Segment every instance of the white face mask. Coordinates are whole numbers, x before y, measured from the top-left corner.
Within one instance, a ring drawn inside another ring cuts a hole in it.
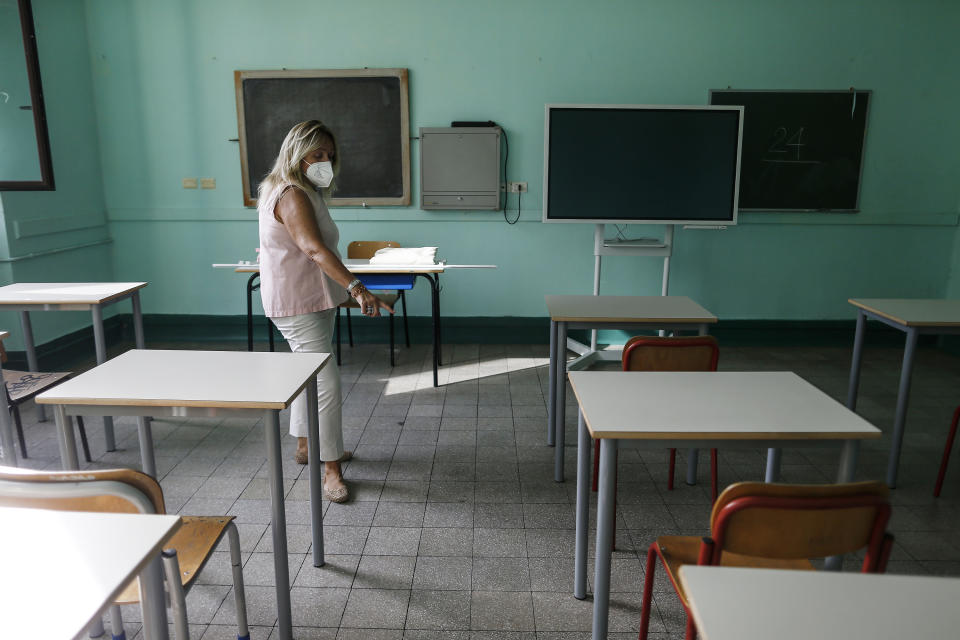
[[[305,173],[308,180],[318,188],[327,188],[331,184],[334,174],[331,161],[321,161],[309,165]]]

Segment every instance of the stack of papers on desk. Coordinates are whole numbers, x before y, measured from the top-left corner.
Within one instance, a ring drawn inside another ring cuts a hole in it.
[[[436,259],[437,247],[421,247],[417,248],[384,248],[377,251],[369,260],[369,264],[374,265],[432,265],[436,264]]]

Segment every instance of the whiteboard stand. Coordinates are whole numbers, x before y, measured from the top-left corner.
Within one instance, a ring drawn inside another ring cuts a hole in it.
[[[667,297],[669,290],[669,275],[675,229],[676,225],[667,224],[663,241],[656,239],[645,239],[633,241],[611,241],[605,239],[605,224],[596,224],[594,231],[594,249],[595,263],[593,289],[593,296],[600,295],[600,280],[602,256],[639,256],[663,258],[663,269],[661,295]],[[567,349],[577,353],[579,357],[568,363],[568,371],[585,369],[599,361],[617,361],[621,356],[619,350],[598,351],[597,346],[598,331],[594,328],[591,332],[591,341],[588,345],[567,337]],[[664,331],[660,330],[660,335],[664,335]]]
[[[624,256],[663,257],[661,296],[669,296],[669,274],[676,224],[666,224],[663,242],[656,239],[644,239],[633,241],[609,241],[605,239],[605,224],[596,224],[594,228],[594,251],[595,261],[593,295],[599,297],[602,256]],[[598,329],[592,329],[590,346],[567,337],[567,349],[576,352],[579,356],[567,364],[567,371],[573,371],[587,369],[595,363],[605,361],[620,361],[623,349],[597,350]],[[688,459],[686,483],[690,485],[696,485],[698,450],[693,448],[688,451]],[[666,332],[660,329],[659,335],[664,336]]]

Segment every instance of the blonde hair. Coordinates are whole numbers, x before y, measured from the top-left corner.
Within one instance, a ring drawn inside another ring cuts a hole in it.
[[[290,184],[298,185],[307,192],[316,189],[306,178],[300,167],[302,159],[328,141],[333,147],[332,167],[334,172],[334,181],[326,188],[320,191],[326,200],[336,189],[336,176],[339,172],[340,160],[335,136],[329,128],[317,119],[295,124],[285,137],[273,167],[260,184],[258,190],[258,199],[262,202],[265,197],[268,201],[274,198],[278,188]]]

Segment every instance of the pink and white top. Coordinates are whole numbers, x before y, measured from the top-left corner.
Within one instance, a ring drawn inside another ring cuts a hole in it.
[[[284,185],[258,202],[260,253],[260,272],[262,304],[267,317],[287,317],[335,308],[349,297],[345,289],[330,278],[298,247],[287,228],[274,218],[274,209],[279,197],[288,188],[301,188],[296,185]],[[339,231],[320,195],[313,190],[305,191],[313,206],[323,244],[340,259],[337,247],[339,240]]]

